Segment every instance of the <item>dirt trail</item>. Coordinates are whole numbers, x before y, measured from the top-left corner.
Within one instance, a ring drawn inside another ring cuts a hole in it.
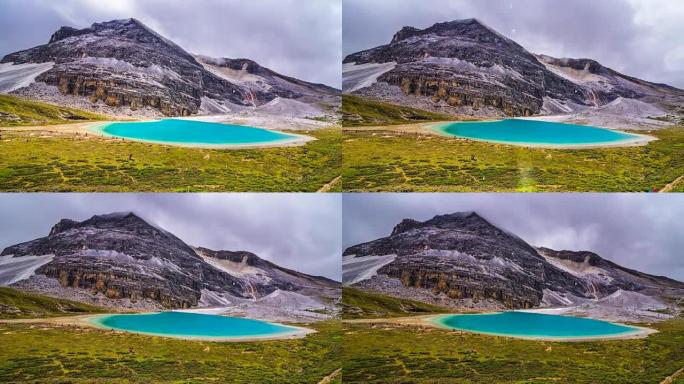
[[[340,181],[341,177],[342,176],[337,176],[329,182],[327,183],[318,190],[317,192],[329,192],[333,187],[336,184]]]
[[[317,383],[319,384],[327,384],[332,383],[334,379],[341,375],[341,368],[338,368],[330,374],[322,379],[322,380]]]
[[[681,176],[680,176],[670,183],[666,185],[661,189],[657,192],[671,192],[677,184],[678,184],[684,180],[684,175],[683,175]]]
[[[682,367],[671,375],[666,378],[662,381],[661,380],[660,384],[670,384],[674,383],[674,380],[678,378],[680,376],[684,376],[684,367]]]

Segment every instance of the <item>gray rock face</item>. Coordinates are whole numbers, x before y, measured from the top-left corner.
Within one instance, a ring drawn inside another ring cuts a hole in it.
[[[573,253],[545,250],[543,254],[520,238],[496,227],[473,211],[436,216],[424,222],[409,219],[405,219],[394,228],[390,236],[350,247],[344,251],[344,256],[359,257],[397,255],[394,260],[378,269],[377,274],[383,278],[387,277],[400,280],[404,288],[418,288],[429,291],[435,296],[445,295],[454,300],[468,299],[475,302],[488,300],[502,303],[506,308],[529,308],[541,305],[547,292],[554,292],[564,296],[590,299],[604,297],[619,289],[637,291],[650,294],[663,293],[663,287],[684,288],[684,284],[660,277],[656,277],[622,268],[593,254],[589,259],[593,263],[606,266],[606,270],[580,270],[574,264],[568,266],[554,260],[584,258],[586,253]],[[358,286],[368,286],[367,281],[361,281]],[[609,278],[603,278],[598,274],[610,274]]]
[[[538,248],[539,254],[559,267],[582,278],[590,288],[590,293],[599,299],[614,293],[619,290],[638,292],[647,295],[654,295],[658,296],[671,294],[675,296],[684,295],[684,283],[662,276],[655,276],[621,266],[603,258],[593,252],[585,251],[558,251],[545,248]]]
[[[619,97],[641,98],[648,95],[636,89],[640,87],[649,87],[654,91],[648,94],[662,101],[663,90],[684,95],[684,91],[653,84],[625,76],[584,59],[563,61],[563,65],[601,71],[613,78],[615,87],[598,88],[588,86],[574,77],[549,68],[549,64],[531,53],[512,40],[500,34],[476,19],[467,19],[436,24],[423,30],[406,26],[396,33],[389,44],[348,55],[343,62],[355,65],[396,62],[397,66],[377,77],[377,83],[353,92],[358,95],[448,112],[463,113],[467,111],[487,110],[511,116],[524,116],[541,113],[546,98],[577,106],[596,106],[605,104]],[[547,58],[557,64],[561,60]]]
[[[101,294],[111,299],[152,300],[167,308],[187,308],[199,305],[205,291],[214,295],[242,299],[255,299],[269,294],[277,290],[296,290],[302,288],[294,282],[298,279],[308,279],[311,285],[335,285],[331,281],[291,271],[292,277],[284,268],[279,279],[252,280],[209,263],[192,248],[171,233],[149,224],[133,213],[116,213],[96,216],[81,222],[65,219],[55,225],[48,236],[5,248],[0,255],[13,258],[32,257],[39,255],[54,255],[48,262],[35,270],[35,274],[57,279],[62,287],[70,287],[86,290],[94,294]],[[221,257],[237,258],[247,255],[249,262],[255,265],[267,265],[270,269],[278,270],[278,266],[260,259],[252,253],[205,250]]]
[[[306,291],[310,289],[317,290],[324,289],[339,289],[340,283],[324,277],[318,276],[313,276],[279,266],[269,261],[260,258],[253,253],[245,251],[215,251],[205,248],[200,247],[195,250],[200,254],[217,260],[223,260],[256,270],[254,275],[258,274],[269,282],[269,286],[275,288],[287,291]]]
[[[188,53],[178,46],[135,19],[126,19],[93,24],[91,27],[79,30],[64,26],[54,33],[47,44],[6,55],[0,62],[17,64],[55,62],[55,66],[35,79],[58,87],[61,93],[88,97],[91,102],[101,101],[111,106],[128,106],[134,110],[148,106],[158,109],[166,116],[184,116],[198,112],[202,97],[209,97],[241,105],[261,104],[275,98],[274,94],[249,91],[209,72]]]
[[[283,98],[294,99],[307,103],[322,103],[339,104],[341,91],[323,84],[311,83],[278,73],[268,68],[262,66],[252,60],[243,58],[234,59],[226,58],[213,58],[205,56],[197,56],[196,59],[206,68],[216,75],[247,89],[254,92],[259,92]]]

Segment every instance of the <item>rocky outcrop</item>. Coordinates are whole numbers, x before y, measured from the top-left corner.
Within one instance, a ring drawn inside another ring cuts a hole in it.
[[[15,258],[32,258],[43,255],[52,255],[46,263],[35,269],[35,274],[56,280],[61,287],[88,291],[93,296],[101,295],[109,299],[127,299],[134,303],[143,300],[155,302],[166,308],[187,308],[201,304],[205,293],[224,299],[258,299],[279,290],[300,290],[311,287],[337,288],[339,284],[326,279],[288,270],[266,261],[249,252],[214,251],[202,249],[202,255],[210,253],[212,257],[246,263],[262,271],[274,271],[264,279],[252,279],[242,270],[235,271],[217,264],[210,263],[194,249],[172,234],[152,225],[133,213],[126,212],[95,216],[82,222],[64,219],[53,226],[48,236],[5,248],[0,255]],[[25,280],[27,276],[22,275],[20,280]]]
[[[581,278],[588,283],[592,295],[604,297],[621,290],[625,291],[638,292],[649,295],[666,295],[671,292],[676,296],[684,293],[684,283],[662,276],[656,276],[624,267],[603,258],[595,253],[587,251],[572,251],[566,250],[558,251],[542,247],[537,250],[547,261]]]
[[[371,264],[372,258],[396,255],[392,261],[377,269],[378,287],[382,285],[382,293],[392,294],[392,286],[386,279],[395,279],[401,283],[401,287],[396,287],[397,295],[408,292],[405,288],[413,288],[429,291],[433,297],[444,296],[454,301],[467,299],[471,302],[486,301],[498,302],[507,308],[530,308],[544,304],[549,291],[557,296],[572,299],[598,299],[609,295],[619,290],[636,291],[646,294],[663,294],[668,289],[684,294],[684,284],[667,278],[652,276],[621,267],[590,252],[553,251],[545,249],[537,250],[520,238],[493,225],[475,212],[462,212],[445,215],[440,215],[423,222],[410,219],[405,219],[395,227],[389,236],[347,248],[343,254],[348,257],[361,258]],[[374,289],[375,277],[352,284],[361,288]],[[585,264],[593,268],[581,268]]]
[[[514,41],[497,32],[477,19],[467,19],[438,23],[424,30],[406,26],[395,34],[389,44],[348,55],[343,62],[350,65],[397,63],[394,68],[384,73],[365,87],[351,91],[357,95],[444,112],[473,114],[477,111],[489,115],[527,116],[543,112],[545,100],[552,99],[561,103],[579,107],[600,106],[620,97],[639,98],[650,96],[649,102],[663,101],[673,94],[681,98],[684,92],[675,88],[651,83],[622,75],[588,59],[556,59],[545,56],[535,56]],[[596,83],[600,86],[586,86],[585,77],[574,77],[553,68],[558,66],[605,75],[606,79]],[[350,74],[354,67],[349,67]]]

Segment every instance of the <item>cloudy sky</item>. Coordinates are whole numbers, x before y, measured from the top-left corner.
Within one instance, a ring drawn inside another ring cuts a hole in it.
[[[343,198],[344,211],[343,220],[343,243],[345,247],[387,236],[404,217],[424,221],[436,215],[464,211],[476,211],[493,224],[516,234],[532,245],[548,247],[559,250],[589,250],[626,267],[657,275],[664,275],[684,281],[684,194],[562,194],[558,193],[548,194],[383,194],[345,194]]]
[[[240,0],[66,0],[0,0],[0,56],[19,50],[47,43],[52,33],[64,25],[80,28],[88,27],[94,22],[134,17],[175,42],[191,53],[198,53],[216,57],[249,58],[278,72],[309,81],[340,87],[341,39],[341,0],[260,0],[256,1]]]
[[[83,220],[97,214],[125,211],[132,211],[147,220],[169,231],[190,245],[201,246],[217,250],[247,250],[279,265],[313,275],[322,275],[339,281],[341,277],[341,197],[336,194],[252,194],[248,193],[228,194],[211,193],[205,194],[32,194],[0,194],[0,248],[47,235],[53,225],[63,218]]]
[[[625,74],[656,82],[662,82],[684,88],[684,45],[681,40],[684,35],[684,7],[681,0],[574,0],[570,1],[534,0],[343,0],[343,50],[345,55],[388,43],[395,32],[403,26],[425,28],[439,22],[475,17],[517,42],[533,53],[542,53],[558,57],[589,57]]]

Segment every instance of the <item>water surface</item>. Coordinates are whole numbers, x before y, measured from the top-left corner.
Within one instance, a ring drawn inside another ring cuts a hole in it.
[[[495,335],[531,338],[577,339],[611,337],[633,335],[644,332],[642,329],[594,319],[513,311],[489,314],[447,315],[439,316],[433,320],[438,325],[452,329]]]
[[[459,122],[443,124],[435,127],[435,130],[444,134],[457,137],[508,144],[554,146],[586,146],[628,143],[643,138],[640,136],[613,130],[590,126],[521,119],[506,119],[508,120],[477,122]]]
[[[292,335],[301,332],[298,328],[251,319],[214,315],[179,312],[160,312],[145,314],[120,314],[96,316],[91,320],[95,325],[105,328],[153,335],[188,338],[225,339],[236,338],[254,338]]]
[[[104,134],[110,136],[144,141],[174,144],[231,146],[272,144],[293,141],[301,137],[276,131],[247,126],[189,120],[173,119],[164,119],[156,121],[136,122],[119,122],[111,123],[97,128]]]

